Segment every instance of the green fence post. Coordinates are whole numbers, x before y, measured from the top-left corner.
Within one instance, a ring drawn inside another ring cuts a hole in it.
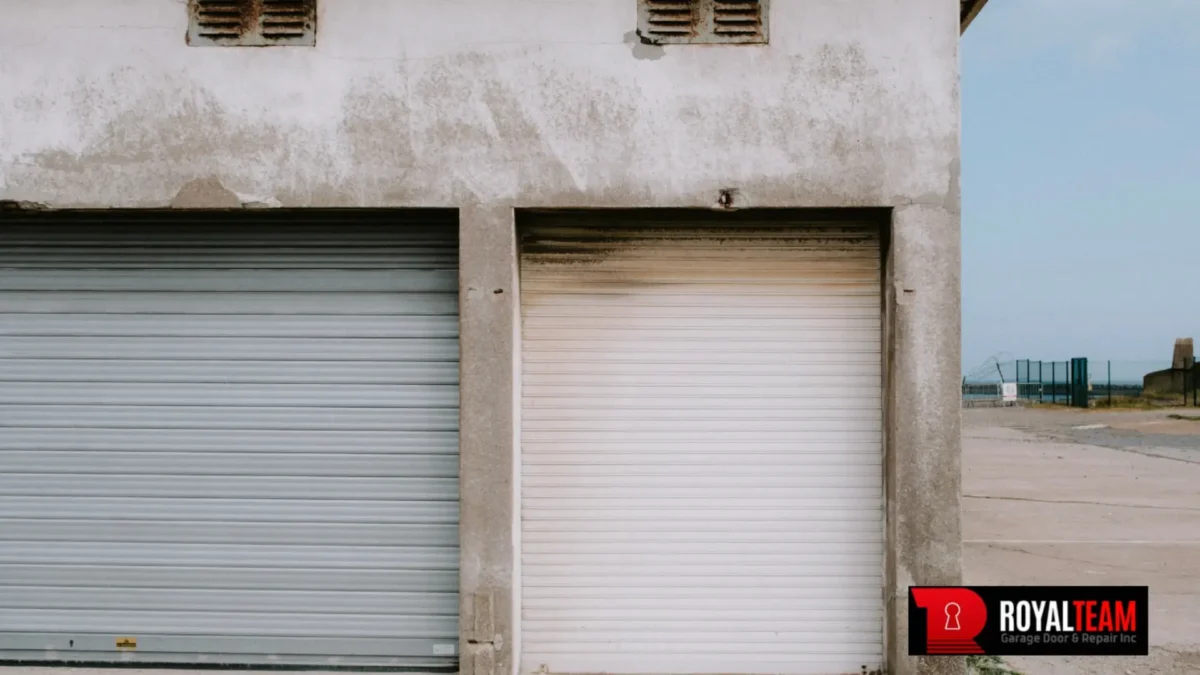
[[[1070,394],[1072,407],[1079,407],[1079,382],[1081,369],[1077,358],[1072,358],[1070,365]]]
[[[1069,365],[1069,405],[1073,407],[1078,407],[1078,368],[1076,358],[1071,358]]]
[[[1070,360],[1068,385],[1069,399],[1069,404],[1073,407],[1088,408],[1089,404],[1090,394],[1088,390],[1088,364],[1086,358],[1077,357]]]

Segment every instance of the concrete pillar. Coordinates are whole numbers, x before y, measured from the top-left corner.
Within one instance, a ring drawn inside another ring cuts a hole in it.
[[[460,544],[461,548],[460,599],[461,671],[464,675],[508,675],[513,665],[514,465],[514,421],[518,419],[514,391],[515,350],[517,321],[516,245],[513,209],[474,206],[460,209],[460,343],[461,347],[460,404]]]
[[[887,358],[885,408],[887,487],[887,650],[890,675],[951,675],[965,672],[963,657],[909,657],[907,595],[910,585],[960,585],[962,578],[960,511],[960,371],[960,243],[959,216],[956,203],[953,210],[933,205],[909,205],[894,209],[885,273]]]

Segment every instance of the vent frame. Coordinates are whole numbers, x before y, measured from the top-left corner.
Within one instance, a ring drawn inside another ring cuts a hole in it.
[[[769,14],[769,0],[638,0],[638,35],[644,43],[660,45],[675,44],[709,44],[714,45],[769,44],[768,20]]]
[[[193,46],[242,47],[316,46],[317,0],[188,0],[188,21],[187,44]]]

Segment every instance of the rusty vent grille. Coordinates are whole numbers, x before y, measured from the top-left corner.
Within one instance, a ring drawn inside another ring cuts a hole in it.
[[[639,33],[643,41],[654,44],[763,44],[767,42],[767,0],[639,0]]]
[[[760,0],[716,0],[713,5],[713,31],[715,35],[728,38],[729,41],[744,42],[758,42],[763,32],[762,7]]]
[[[315,46],[316,24],[316,0],[189,0],[189,19],[188,44],[196,46]]]
[[[700,3],[696,0],[644,0],[645,26],[643,33],[649,37],[670,40],[695,38],[700,24]]]

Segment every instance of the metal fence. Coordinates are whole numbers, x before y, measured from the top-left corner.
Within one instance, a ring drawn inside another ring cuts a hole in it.
[[[1003,403],[1003,397],[1000,383],[972,383],[962,382],[962,404],[963,408],[980,407],[992,407]]]
[[[1025,359],[1015,361],[1015,378],[1018,385],[1018,394],[1021,399],[1053,403],[1065,403],[1070,401],[1071,361],[1033,361]]]
[[[1082,407],[1135,406],[1139,407],[1200,406],[1200,368],[1173,369],[1170,361],[1145,361],[1078,358],[1064,361],[1038,361],[1026,359],[992,359],[963,377],[962,404],[967,407],[994,405],[1055,404]]]

